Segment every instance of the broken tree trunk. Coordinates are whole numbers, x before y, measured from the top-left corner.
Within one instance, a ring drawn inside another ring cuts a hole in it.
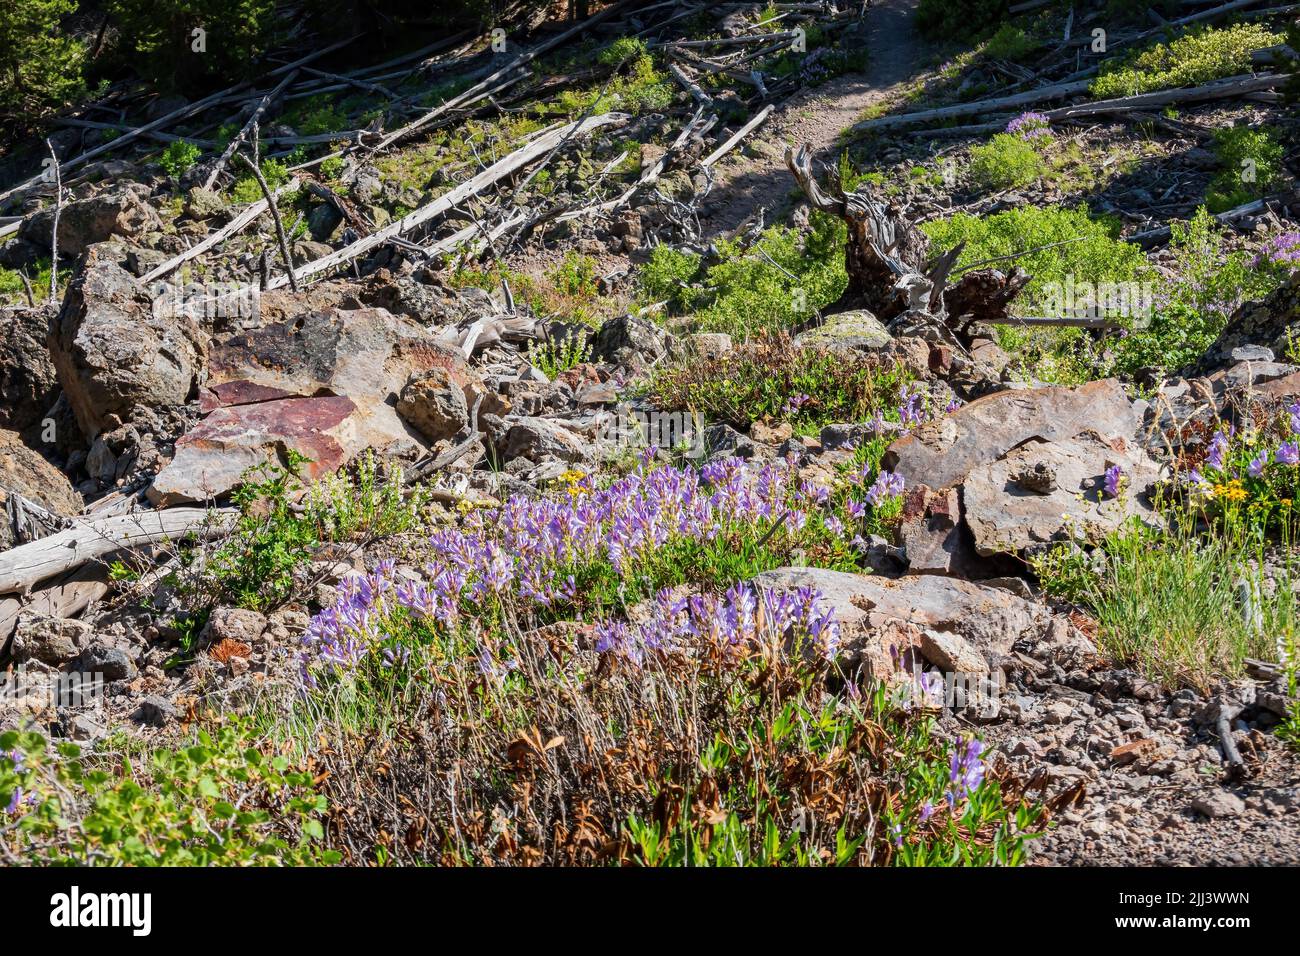
[[[848,232],[844,259],[849,282],[839,300],[824,310],[830,314],[864,308],[886,323],[907,313],[916,318],[929,317],[956,330],[978,321],[992,321],[1007,316],[1008,307],[1030,278],[1018,268],[1008,275],[993,269],[967,272],[952,286],[947,285],[948,277],[962,249],[962,244],[930,261],[928,237],[896,209],[883,204],[862,191],[845,194],[837,183],[831,196],[823,192],[812,173],[811,148],[805,145],[797,152],[786,149],[787,166],[814,208],[845,220]]]

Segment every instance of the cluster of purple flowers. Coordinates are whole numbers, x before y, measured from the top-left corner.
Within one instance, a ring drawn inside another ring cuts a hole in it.
[[[1011,120],[1006,128],[1006,132],[1026,141],[1031,141],[1051,136],[1049,118],[1042,113],[1030,111],[1021,114]]]
[[[795,485],[792,468],[782,459],[751,469],[739,457],[706,464],[698,471],[665,466],[648,471],[638,470],[607,487],[558,501],[514,496],[500,508],[472,513],[461,527],[442,529],[429,538],[433,556],[422,574],[399,578],[393,561],[380,562],[371,573],[350,576],[338,585],[336,603],[314,616],[304,636],[303,673],[310,685],[312,665],[351,668],[384,641],[387,616],[400,610],[420,620],[450,628],[456,624],[464,601],[480,605],[508,595],[544,606],[578,601],[572,569],[606,560],[619,575],[673,541],[709,541],[728,528],[782,521],[792,533],[804,528],[812,510],[821,508],[829,499],[829,490],[806,481]],[[827,626],[804,611],[799,622],[820,637]],[[901,480],[894,476],[885,483],[901,490]],[[768,608],[774,615],[783,605]]]
[[[924,404],[924,391],[919,387],[906,387],[901,396],[902,402],[898,410],[901,422],[906,430],[926,420],[927,416]]]
[[[903,477],[891,471],[881,470],[874,482],[868,489],[865,494],[866,499],[873,507],[878,506],[888,498],[902,494],[905,484]]]
[[[977,738],[972,738],[963,746],[959,744],[954,750],[950,763],[950,785],[945,797],[951,805],[955,805],[956,801],[966,796],[981,784],[985,775],[985,766],[982,759],[983,745]]]
[[[712,646],[729,650],[774,645],[790,634],[806,638],[823,657],[832,659],[839,645],[839,628],[831,610],[823,606],[821,593],[809,587],[790,592],[779,592],[738,583],[722,595],[704,594],[678,598],[665,588],[650,602],[649,617],[635,626],[619,621],[607,621],[597,625],[597,652],[614,653],[639,665],[647,651],[687,651],[696,646]]]
[[[801,409],[812,401],[811,396],[803,393],[799,393],[788,398],[784,408],[785,414],[793,416],[798,413]]]
[[[1267,240],[1260,251],[1252,261],[1252,265],[1256,267],[1266,264],[1295,267],[1300,266],[1300,232],[1294,231],[1289,231]]]
[[[1107,468],[1104,475],[1104,490],[1106,495],[1111,498],[1117,498],[1120,493],[1124,476],[1123,469],[1117,464]]]
[[[25,804],[29,805],[36,802],[36,794],[26,795],[21,787],[15,786],[4,812],[9,815],[16,814],[21,806]],[[0,756],[8,759],[13,765],[13,772],[22,773],[25,769],[24,753],[16,749],[10,752],[0,752]]]

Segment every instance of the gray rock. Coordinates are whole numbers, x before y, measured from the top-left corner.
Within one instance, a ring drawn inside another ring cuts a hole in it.
[[[18,661],[34,660],[56,667],[66,664],[73,660],[83,651],[90,641],[91,627],[80,620],[29,616],[25,615],[19,619],[13,638],[12,652]]]
[[[958,635],[949,632],[927,629],[921,632],[921,653],[925,660],[947,673],[978,674],[987,674],[989,670],[988,663],[979,651]]]
[[[1048,442],[1069,439],[1090,428],[1104,439],[1122,438],[1130,441],[1142,422],[1117,380],[1110,379],[1092,382],[1077,389],[1051,387],[999,392],[980,398],[952,412],[924,424],[891,445],[884,458],[884,467],[902,475],[909,487],[923,483],[937,489],[960,483],[974,468],[997,461],[1011,450],[1035,438]]]
[[[589,444],[563,425],[554,420],[534,417],[524,417],[510,422],[499,450],[506,460],[524,458],[534,463],[540,463],[545,457],[552,457],[570,463],[589,462],[594,458],[594,451]]]
[[[650,320],[628,314],[607,320],[591,339],[592,355],[594,359],[617,365],[625,365],[638,370],[647,367],[665,356],[671,346],[671,339],[667,332]]]
[[[94,674],[102,674],[105,682],[133,680],[137,674],[137,669],[133,660],[121,649],[96,643],[81,655],[79,666],[81,670]]]
[[[1194,799],[1191,805],[1193,810],[1211,819],[1237,817],[1246,811],[1245,803],[1233,793],[1223,789],[1217,788],[1200,795]]]
[[[822,346],[872,352],[877,351],[890,345],[894,339],[883,324],[868,310],[856,310],[830,316],[819,327],[799,335],[794,340],[795,346]]]
[[[232,607],[218,607],[213,610],[199,637],[202,644],[209,645],[228,639],[252,646],[261,636],[268,624],[267,617],[255,610]]]
[[[58,226],[58,246],[61,255],[80,256],[91,246],[116,236],[133,236],[161,228],[162,223],[154,209],[145,202],[146,189],[134,184],[105,192],[93,197],[66,204],[60,212]],[[19,237],[46,251],[51,248],[55,209],[51,206],[28,217],[19,229]]]
[[[51,359],[47,343],[50,321],[55,311],[52,305],[33,309],[0,309],[0,427],[22,431],[41,419],[57,398],[58,386],[57,372]]]
[[[1049,547],[1051,543],[1066,536],[1068,520],[1105,532],[1116,529],[1135,516],[1153,524],[1160,521],[1145,493],[1159,477],[1159,466],[1141,446],[1118,439],[1106,440],[1091,430],[1071,438],[1049,442],[1028,442],[1007,453],[1002,459],[972,468],[962,481],[962,505],[979,555],[1012,554],[1026,556]],[[1110,465],[1120,465],[1128,485],[1119,498],[1107,498],[1102,487],[1105,472]],[[1022,475],[1043,475],[1051,473],[1053,489],[1046,491],[1046,485],[1025,489]]]
[[[164,696],[155,694],[147,696],[142,700],[134,714],[134,718],[141,723],[162,727],[173,721],[180,715],[174,704]]]
[[[183,314],[155,315],[143,288],[115,262],[99,259],[92,251],[71,284],[49,340],[50,352],[65,394],[87,439],[124,424],[137,406],[160,410],[184,405],[195,394],[206,358],[206,339],[192,318]]]
[[[184,203],[184,211],[186,215],[195,220],[221,219],[228,217],[230,210],[229,205],[221,195],[213,190],[196,187],[188,191]]]
[[[996,667],[1018,641],[1038,642],[1054,617],[1049,610],[1007,592],[959,579],[934,575],[910,575],[894,579],[811,568],[787,567],[761,573],[753,578],[754,585],[785,592],[808,586],[819,592],[841,626],[843,642],[850,661],[859,660],[877,677],[887,677],[901,667],[906,671],[920,653],[923,630],[944,631],[958,636],[982,655],[989,668]]]
[[[432,443],[453,438],[469,427],[470,415],[464,388],[449,369],[436,368],[412,377],[401,392],[397,406],[398,414]]]

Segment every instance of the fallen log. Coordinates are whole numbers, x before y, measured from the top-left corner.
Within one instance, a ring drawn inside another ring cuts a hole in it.
[[[860,122],[849,128],[848,134],[857,134],[884,129],[901,127],[965,116],[1004,111],[1012,107],[1030,105],[1053,99],[1059,99],[1087,92],[1091,85],[1091,79],[1057,84],[1009,96],[983,100],[895,116],[886,116]]]
[[[1050,122],[1111,113],[1120,113],[1183,102],[1204,101],[1233,97],[1276,88],[1288,83],[1294,74],[1239,75],[1191,88],[1177,88],[1150,92],[1133,96],[1098,101],[1047,111],[1043,114]]]
[[[61,576],[39,590],[32,592],[26,600],[10,596],[0,597],[0,654],[4,649],[22,617],[30,616],[62,618],[73,617],[85,609],[90,603],[103,597],[109,589],[106,570],[99,567],[81,567]]]
[[[1268,74],[1231,77],[1196,87],[1161,90],[1132,96],[1091,102],[1046,111],[1042,114],[1050,121],[1136,110],[1182,102],[1211,100],[1242,95],[1275,88],[1287,84],[1292,74]],[[1057,99],[1088,91],[1092,80],[1081,80],[1014,95],[892,117],[888,116],[862,122],[850,128],[849,133],[858,133],[959,117],[1004,111],[1010,107],[1028,105],[1050,99]]]
[[[1230,224],[1241,218],[1266,212],[1270,203],[1285,198],[1284,193],[1255,200],[1214,215],[1214,219],[1221,224]],[[1127,241],[1142,245],[1150,245],[1168,240],[1173,232],[1168,224],[1164,226],[1127,236]]]
[[[269,203],[263,199],[250,204],[226,225],[189,249],[154,268],[141,279],[142,284],[147,285],[169,274],[181,265],[197,257],[229,237],[238,233],[262,214],[269,209]],[[299,181],[295,178],[280,186],[275,192],[276,197],[299,188]]]
[[[117,552],[173,540],[192,533],[205,537],[216,536],[228,527],[232,509],[176,508],[85,521],[77,520],[73,527],[0,554],[0,594],[25,594],[41,582]]]
[[[767,119],[774,109],[774,104],[769,104],[752,118],[725,142],[701,161],[701,165],[707,168],[725,155],[750,133]]]
[[[303,280],[355,259],[389,240],[434,219],[540,157],[571,135],[580,135],[601,127],[626,120],[626,113],[607,113],[555,128],[537,137],[525,146],[501,159],[476,176],[443,194],[429,204],[333,253],[307,263],[297,269],[295,275]],[[268,288],[278,288],[288,283],[287,276],[278,276],[268,284]]]

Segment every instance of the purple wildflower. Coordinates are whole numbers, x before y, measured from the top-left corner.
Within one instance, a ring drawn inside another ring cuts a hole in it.
[[[1025,141],[1031,141],[1051,136],[1049,118],[1044,114],[1037,112],[1029,111],[1021,114],[1011,120],[1006,128],[1006,133],[1016,136]]]
[[[1269,461],[1269,454],[1267,450],[1261,450],[1250,462],[1247,469],[1248,473],[1252,477],[1260,477],[1264,471]]]
[[[1222,472],[1224,460],[1224,455],[1228,446],[1228,439],[1221,430],[1217,430],[1211,440],[1204,464],[1208,467]]]
[[[789,416],[794,416],[813,400],[810,396],[804,393],[800,393],[790,397],[787,401],[784,407],[784,413]]]
[[[904,489],[904,480],[902,476],[887,470],[882,470],[871,487],[866,491],[865,496],[873,507],[878,507],[884,500],[902,493]]]
[[[1124,477],[1123,469],[1117,464],[1107,468],[1104,475],[1104,491],[1106,495],[1111,498],[1117,498],[1120,493],[1121,487]]]
[[[1293,441],[1291,442],[1283,442],[1278,448],[1275,453],[1275,459],[1278,463],[1291,466],[1294,466],[1300,463],[1300,445]]]
[[[1252,261],[1252,266],[1257,267],[1264,265],[1295,266],[1300,265],[1300,232],[1294,231],[1289,231],[1267,240],[1260,251]]]
[[[983,745],[978,739],[972,738],[963,746],[959,745],[954,750],[950,763],[950,791],[955,798],[959,799],[978,787],[983,782],[985,767],[981,757]]]
[[[900,419],[905,429],[924,421],[923,392],[919,387],[905,389],[902,398],[902,403],[899,408]]]

